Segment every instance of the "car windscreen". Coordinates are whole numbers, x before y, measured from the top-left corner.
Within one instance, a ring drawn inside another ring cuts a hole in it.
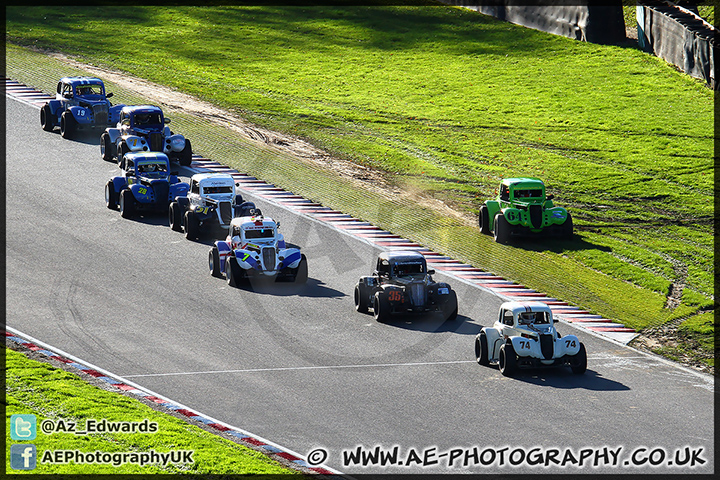
[[[138,173],[142,173],[146,174],[151,173],[163,173],[167,172],[167,165],[163,162],[143,162],[138,164],[137,169]]]
[[[138,127],[147,127],[152,126],[156,127],[162,125],[161,117],[159,113],[138,113],[134,115],[134,125]]]
[[[263,228],[261,229],[255,229],[245,230],[245,239],[251,239],[274,238],[274,228]]]
[[[424,265],[421,263],[398,263],[393,266],[393,276],[400,277],[409,276],[424,275]]]
[[[514,192],[514,198],[519,199],[538,198],[542,198],[542,189],[515,189]]]
[[[207,187],[203,187],[203,193],[208,195],[217,194],[233,194],[233,186],[209,186]]]

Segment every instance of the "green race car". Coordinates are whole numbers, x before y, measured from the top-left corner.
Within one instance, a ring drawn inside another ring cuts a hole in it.
[[[499,243],[509,243],[511,236],[547,235],[565,238],[571,238],[573,233],[573,226],[571,214],[564,208],[554,206],[552,201],[553,195],[546,196],[544,182],[536,178],[507,178],[502,181],[497,198],[493,200],[488,200],[481,206],[479,214],[479,225],[481,233],[494,236],[495,241]]]

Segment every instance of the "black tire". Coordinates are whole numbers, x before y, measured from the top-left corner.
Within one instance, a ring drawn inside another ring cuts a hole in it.
[[[180,206],[177,202],[174,201],[170,203],[168,211],[169,223],[170,228],[175,231],[181,232],[183,230],[182,217],[182,212]]]
[[[475,350],[476,360],[479,365],[485,366],[489,366],[489,353],[487,340],[487,336],[484,332],[480,332],[475,341]]]
[[[113,152],[113,146],[110,140],[109,134],[106,132],[102,132],[100,140],[101,148],[101,152],[103,160],[108,161],[113,161],[115,155]]]
[[[379,291],[375,293],[373,307],[374,313],[373,311],[374,319],[378,322],[383,323],[389,320],[390,316],[390,306],[387,294],[383,291]]]
[[[239,266],[234,256],[227,256],[225,263],[225,273],[227,282],[229,286],[234,287],[238,287],[244,276],[242,270]]]
[[[41,125],[44,131],[54,131],[54,123],[52,117],[52,113],[50,108],[47,104],[42,107],[40,114],[40,119]]]
[[[209,253],[209,264],[210,274],[214,277],[221,277],[220,264],[219,252],[217,246],[213,246]]]
[[[445,303],[443,307],[443,311],[444,321],[453,321],[457,320],[458,316],[458,306],[457,295],[455,291],[451,290],[449,295],[450,297]]]
[[[487,205],[483,204],[480,208],[479,217],[479,228],[481,233],[488,235],[492,234],[489,225],[489,211]]]
[[[369,305],[367,293],[361,284],[356,284],[354,291],[354,298],[355,310],[360,313],[367,314]]]
[[[62,137],[68,139],[72,138],[75,134],[77,130],[77,122],[71,113],[67,111],[64,111],[61,116],[60,128]]]
[[[577,354],[571,358],[570,362],[570,366],[573,374],[584,374],[587,368],[587,355],[585,347],[583,343],[580,343],[580,348]]]
[[[199,221],[195,212],[189,210],[185,212],[184,223],[185,235],[188,240],[195,240],[199,238],[199,234],[200,228]]]
[[[105,200],[107,208],[113,210],[117,209],[118,205],[118,196],[115,190],[114,185],[112,181],[107,181],[105,188]]]
[[[501,373],[505,376],[510,376],[514,374],[517,369],[517,357],[514,348],[511,343],[506,343],[501,346],[499,354],[499,368]]]
[[[133,194],[130,189],[123,189],[120,194],[119,204],[120,212],[122,218],[130,218],[134,215],[135,211],[135,199]]]
[[[192,149],[190,140],[186,139],[185,141],[185,145],[179,156],[179,162],[181,166],[190,166],[192,162]]]
[[[299,284],[306,284],[308,277],[308,269],[307,260],[304,254],[301,255],[301,260],[294,278],[294,283]]]
[[[125,142],[121,141],[117,148],[117,158],[119,167],[124,171],[126,166],[124,156],[131,151]]]
[[[494,222],[494,227],[493,231],[494,237],[495,242],[502,244],[507,244],[510,238],[510,226],[502,212],[495,215]]]
[[[573,236],[573,221],[570,212],[567,212],[567,217],[565,222],[561,226],[561,234],[563,238],[567,239],[571,239]]]

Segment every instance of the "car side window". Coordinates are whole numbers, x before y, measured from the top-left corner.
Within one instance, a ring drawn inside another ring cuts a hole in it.
[[[200,193],[200,189],[199,184],[197,181],[192,181],[191,188],[191,192],[194,193],[198,194]]]
[[[389,268],[389,264],[385,264],[381,261],[383,260],[378,259],[377,267],[377,271],[380,275],[381,276],[388,276],[390,267]]]
[[[500,189],[500,198],[503,200],[509,200],[509,190],[507,186],[503,184]]]
[[[505,325],[512,326],[513,324],[513,316],[512,311],[504,310],[502,316],[503,314],[503,318],[502,321]]]

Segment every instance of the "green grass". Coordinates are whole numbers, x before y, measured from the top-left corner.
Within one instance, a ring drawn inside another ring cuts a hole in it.
[[[100,7],[7,7],[7,39],[13,43],[65,52],[84,61],[164,84],[227,108],[264,127],[302,137],[337,156],[380,171],[397,187],[442,201],[472,216],[482,200],[491,197],[501,177],[531,175],[544,178],[558,205],[570,207],[579,233],[572,243],[520,243],[514,247],[496,245],[470,225],[419,206],[413,199],[386,199],[359,192],[352,182],[234,138],[202,123],[180,123],[198,151],[308,197],[373,222],[450,255],[640,329],[696,314],[713,304],[713,92],[701,82],[690,78],[660,60],[633,48],[582,43],[505,23],[467,10],[448,7],[138,7],[131,9]],[[32,54],[8,49],[8,71],[17,76],[28,75],[33,66],[22,60]],[[665,309],[665,296],[674,281],[687,285],[682,304],[676,310]]]
[[[169,415],[155,410],[137,400],[90,385],[78,376],[45,363],[29,359],[22,353],[6,348],[5,359],[6,394],[5,399],[6,425],[6,445],[26,443],[35,445],[40,459],[46,451],[67,450],[78,450],[85,453],[96,452],[134,452],[141,453],[153,451],[160,453],[184,450],[193,451],[191,464],[146,465],[142,466],[127,464],[120,466],[83,464],[51,465],[38,463],[37,469],[30,471],[12,470],[8,454],[6,466],[8,473],[60,474],[164,474],[179,473],[192,475],[219,474],[298,474],[299,472],[282,466],[261,453],[230,441]],[[109,422],[141,422],[146,419],[157,424],[157,433],[97,433],[82,435],[63,433],[44,434],[39,431],[36,439],[26,442],[11,440],[10,417],[14,414],[35,414],[38,424],[46,419],[76,422],[80,430],[88,419],[105,420]]]

